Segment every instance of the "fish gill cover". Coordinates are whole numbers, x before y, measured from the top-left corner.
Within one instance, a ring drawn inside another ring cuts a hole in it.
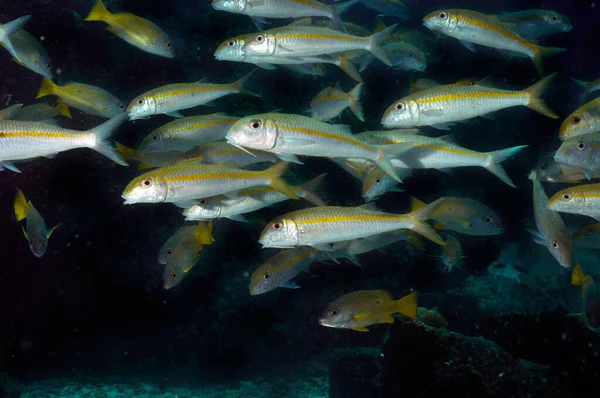
[[[72,1],[0,2],[0,247],[0,394],[10,397],[76,397],[83,396],[163,397],[380,397],[467,396],[471,397],[592,396],[600,375],[600,295],[598,262],[600,201],[600,117],[597,112],[599,15],[595,3],[575,2],[344,0]]]

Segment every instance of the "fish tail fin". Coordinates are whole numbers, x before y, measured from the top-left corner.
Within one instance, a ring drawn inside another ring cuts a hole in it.
[[[334,5],[331,6],[331,18],[334,24],[340,26],[345,31],[343,24],[340,18],[342,14],[349,10],[349,8],[356,4],[359,0],[350,0],[343,3]]]
[[[209,245],[214,243],[214,239],[212,235],[213,224],[211,220],[211,222],[199,222],[194,234],[195,240],[201,245]]]
[[[401,183],[403,182],[397,173],[395,168],[391,162],[390,158],[394,157],[394,156],[407,150],[408,146],[404,144],[392,144],[383,146],[377,148],[377,158],[372,160],[384,171],[397,181]]]
[[[128,161],[134,158],[134,153],[136,152],[135,150],[115,141],[115,143],[114,141],[115,149],[120,156],[124,161]]]
[[[410,199],[410,210],[412,211],[416,211],[426,206],[427,205],[423,202],[416,198],[411,196]]]
[[[22,29],[25,25],[31,18],[31,15],[27,15],[16,19],[5,24],[1,25],[3,29],[0,29],[0,42],[9,52],[15,59],[19,63],[23,62],[19,58],[16,52],[10,39],[10,35]]]
[[[360,100],[364,86],[364,83],[359,83],[348,93],[349,101],[349,106],[352,111],[360,121],[364,122],[365,120],[362,106]]]
[[[581,266],[577,263],[574,267],[572,272],[571,279],[571,284],[577,286],[583,286],[591,280],[591,278],[589,275],[585,275],[582,270]]]
[[[446,243],[441,237],[430,225],[424,222],[432,218],[433,213],[437,210],[444,200],[444,198],[441,198],[416,210],[411,212],[409,215],[413,221],[413,227],[410,229],[431,241],[440,245],[445,245]]]
[[[57,101],[57,107],[59,111],[59,114],[69,118],[72,118],[72,115],[68,106],[63,100],[59,98]]]
[[[556,72],[542,79],[533,85],[526,89],[524,91],[528,99],[528,103],[527,106],[536,111],[547,117],[555,119],[559,118],[548,106],[541,96],[547,89],[556,77],[558,72]]]
[[[534,51],[533,55],[532,60],[537,71],[540,76],[544,76],[543,61],[544,57],[553,55],[558,54],[566,50],[565,48],[551,47],[545,47],[539,46],[532,44]]]
[[[37,99],[50,95],[55,95],[57,86],[50,78],[44,77],[42,81],[42,83],[37,95],[36,98]]]
[[[258,94],[251,91],[245,87],[249,80],[256,71],[256,69],[247,74],[247,75],[241,78],[232,84],[238,91],[240,93],[260,98],[261,96]]]
[[[121,114],[88,131],[88,133],[94,137],[93,142],[88,146],[92,149],[121,165],[128,166],[128,164],[124,161],[116,150],[112,146],[108,139],[112,134],[127,118],[127,114]]]
[[[83,21],[102,21],[107,22],[112,14],[109,12],[101,0],[97,0],[90,11],[89,15]]]
[[[342,53],[338,56],[337,65],[342,70],[349,76],[356,81],[361,83],[363,82],[362,78],[359,73],[354,64],[348,60],[348,52]]]
[[[412,319],[417,319],[417,296],[416,291],[410,294],[399,299],[394,301],[394,305],[395,311],[404,315]]]
[[[425,245],[423,241],[419,235],[412,231],[409,231],[408,238],[409,243],[410,243],[414,246],[421,251],[425,251]]]
[[[321,183],[324,179],[327,173],[323,173],[301,185],[296,191],[297,195],[302,198],[318,206],[325,206],[326,204],[315,192],[317,188]]]
[[[399,24],[395,24],[379,32],[374,34],[365,39],[369,41],[367,50],[372,54],[379,59],[388,66],[393,66],[387,55],[383,49],[380,45],[380,43],[387,39],[397,26]]]
[[[499,178],[508,185],[516,189],[516,187],[506,172],[501,164],[504,161],[510,158],[523,149],[527,147],[527,145],[522,145],[500,150],[487,153],[490,155],[490,162],[487,168],[488,170]]]
[[[296,188],[290,185],[280,177],[287,171],[291,164],[287,162],[280,162],[263,172],[268,178],[268,185],[274,189],[293,199],[299,199],[299,197],[296,193]]]
[[[27,217],[27,213],[29,209],[30,203],[28,202],[20,188],[17,188],[17,191],[14,203],[14,211],[17,222],[21,221]]]

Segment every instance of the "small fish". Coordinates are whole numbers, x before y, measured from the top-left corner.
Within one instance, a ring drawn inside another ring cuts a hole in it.
[[[409,95],[393,103],[385,112],[382,119],[382,125],[387,128],[395,128],[425,126],[430,126],[448,130],[448,123],[465,120],[515,106],[526,106],[548,117],[555,119],[559,118],[540,97],[557,75],[555,73],[541,80],[532,86],[522,91],[501,90],[493,87],[477,85],[446,85],[432,88]]]
[[[14,205],[14,211],[17,222],[26,219],[26,227],[22,229],[25,236],[29,243],[30,250],[36,257],[40,258],[46,253],[49,238],[56,228],[57,228],[62,224],[58,224],[49,230],[48,231],[45,222],[40,213],[36,210],[31,201],[27,201],[22,191],[18,187]]]
[[[389,292],[382,290],[364,290],[353,292],[340,297],[327,306],[319,319],[319,324],[323,326],[335,328],[352,329],[356,331],[365,332],[369,331],[367,327],[375,324],[390,323],[394,323],[394,319],[393,314],[400,313],[412,319],[417,319],[417,298],[415,292],[395,301]]]
[[[554,156],[554,160],[562,165],[583,168],[586,179],[591,179],[593,175],[598,173],[600,169],[599,164],[597,159],[600,159],[600,133],[592,133],[579,136],[575,136],[564,141],[557,150]]]
[[[128,165],[121,158],[108,141],[111,134],[127,119],[124,114],[111,119],[92,129],[85,131],[79,131],[66,129],[41,122],[11,121],[0,121],[0,164],[6,161],[29,159],[42,156],[50,156],[65,151],[78,148],[89,148],[94,150],[121,165]]]
[[[197,203],[183,211],[186,221],[199,220],[210,220],[216,218],[228,218],[237,221],[245,222],[247,221],[243,214],[255,211],[290,199],[291,198],[269,187],[259,187],[239,191],[234,194],[230,194],[226,197],[218,196],[200,199]],[[303,198],[317,206],[325,206],[323,200],[316,195],[315,191],[325,177],[326,173],[324,173],[298,187],[292,187],[295,193],[298,197]]]
[[[584,215],[599,219],[600,217],[600,184],[586,184],[584,185],[572,186],[562,190],[553,195],[549,200],[547,204],[548,208],[555,211],[567,213]]]
[[[426,70],[428,63],[425,53],[417,47],[401,39],[389,40],[389,39],[384,42],[382,46],[391,62],[394,69],[399,69],[403,70],[424,72]]]
[[[468,198],[445,197],[438,201],[440,202],[437,208],[430,216],[436,223],[433,227],[437,230],[449,230],[469,235],[484,236],[492,236],[502,234],[504,230],[502,222],[499,216],[490,208],[482,203],[472,199]],[[415,211],[423,207],[426,204],[411,196],[411,211]]]
[[[70,118],[72,118],[68,105],[64,101],[59,98],[56,106],[52,106],[44,102],[39,103],[23,107],[13,119],[13,120],[28,121],[45,121],[53,119],[56,116],[61,115]]]
[[[463,257],[462,254],[462,247],[459,240],[455,237],[449,234],[445,239],[446,245],[442,247],[442,251],[441,258],[445,268],[443,269],[447,272],[452,272],[456,268],[460,268],[460,263]]]
[[[399,187],[399,183],[383,170],[378,167],[372,167],[367,173],[363,181],[362,190],[362,196],[365,202],[370,202],[379,198],[388,192],[403,192],[404,190]],[[413,170],[408,168],[401,168],[396,170],[398,174],[403,181],[407,178],[412,175]]]
[[[109,24],[108,30],[128,43],[146,52],[168,58],[174,58],[175,54],[171,39],[155,24],[141,17],[128,13],[117,13],[113,14],[108,11],[101,0],[97,0],[85,20],[86,21],[100,21]]]
[[[173,202],[185,207],[190,207],[190,200],[209,197],[259,186],[270,186],[294,199],[298,199],[293,187],[289,186],[280,176],[286,172],[289,167],[289,163],[281,162],[264,171],[250,171],[222,165],[207,165],[193,159],[150,171],[135,178],[127,185],[121,197],[125,200],[124,204]]]
[[[180,110],[187,109],[207,104],[212,101],[230,94],[239,94],[243,93],[248,95],[257,96],[257,95],[247,90],[244,86],[254,72],[250,72],[249,74],[235,82],[227,84],[215,84],[199,82],[191,83],[180,83],[165,85],[149,91],[139,96],[132,101],[127,108],[127,112],[130,120],[134,120],[148,117],[153,115],[164,114],[175,117],[181,117]]]
[[[184,153],[178,160],[179,161],[195,158],[202,158],[201,162],[205,164],[224,164],[240,168],[259,163],[265,162],[276,163],[279,159],[276,155],[268,152],[258,151],[253,151],[251,154],[243,150],[225,142],[214,142],[203,145],[197,146]]]
[[[462,9],[449,9],[436,11],[429,14],[423,19],[425,27],[435,32],[444,34],[459,40],[470,50],[474,51],[473,43],[502,50],[506,50],[523,54],[532,60],[540,76],[544,76],[542,58],[546,56],[557,54],[563,52],[565,48],[542,47],[529,42],[520,36],[503,23],[488,15],[474,11]]]
[[[198,225],[194,225],[188,226],[186,225],[178,229],[175,234],[168,238],[159,251],[157,259],[158,263],[163,265],[166,264],[167,258],[172,254],[175,247],[184,239],[189,236],[193,236],[195,233]]]
[[[117,142],[115,142],[115,148],[120,155],[125,161],[134,160],[139,162],[138,169],[165,167],[176,163],[183,153],[178,151],[154,152],[147,152],[133,149]]]
[[[22,62],[22,61],[19,57],[19,55],[14,47],[12,42],[10,36],[19,31],[31,20],[31,15],[27,15],[16,19],[5,24],[0,24],[0,43],[17,61]]]
[[[512,31],[525,38],[537,38],[541,36],[560,33],[565,33],[571,31],[573,27],[567,16],[551,10],[534,9],[515,12],[504,12],[494,16],[497,20],[510,27]]]
[[[546,246],[551,254],[558,262],[562,266],[566,268],[571,267],[571,261],[573,246],[573,241],[569,235],[567,228],[558,212],[556,212],[548,208],[548,198],[537,176],[537,170],[534,169],[530,174],[530,178],[533,182],[533,198],[534,216],[536,223],[537,230],[530,230],[536,243]]]
[[[397,17],[403,19],[409,19],[411,15],[409,7],[403,1],[399,0],[360,0],[361,3],[370,8],[376,11],[381,15],[386,16]]]
[[[575,111],[566,118],[562,124],[559,131],[559,138],[563,141],[576,136],[600,132],[600,98],[596,98]]]
[[[360,100],[364,84],[359,82],[348,94],[335,87],[327,87],[319,92],[311,102],[309,112],[312,118],[323,121],[327,121],[335,118],[341,115],[341,114],[348,106],[351,110],[360,121],[365,121],[362,107]]]
[[[105,90],[95,86],[75,82],[71,82],[61,86],[56,85],[53,81],[48,78],[44,78],[36,99],[51,95],[56,95],[69,106],[89,114],[107,118],[112,118],[123,114],[125,108],[122,102],[112,94]]]
[[[242,50],[246,56],[306,57],[333,54],[353,50],[364,50],[368,51],[387,65],[391,67],[391,62],[379,44],[388,37],[397,26],[393,25],[387,29],[368,37],[355,36],[327,28],[311,26],[290,26],[268,30],[255,34],[253,38],[247,38]]]
[[[403,133],[400,129],[388,132],[367,132],[358,134],[354,136],[372,144],[383,145],[391,145],[395,149],[395,155],[391,160],[392,165],[397,168],[420,169],[432,168],[437,169],[443,169],[459,167],[479,166],[485,168],[511,187],[516,187],[501,164],[528,146],[518,146],[490,152],[479,152],[467,149],[452,142],[451,137],[435,138]],[[403,145],[405,150],[400,150]]]
[[[583,93],[582,95],[583,99],[587,98],[591,93],[600,89],[600,79],[593,80],[588,82],[572,78],[571,78],[577,85],[583,89]]]
[[[600,224],[593,224],[584,227],[577,231],[573,236],[574,243],[578,246],[585,247],[591,249],[600,249]]]
[[[140,146],[140,150],[151,152],[154,151],[167,151],[172,150],[187,151],[196,146],[223,139],[229,129],[239,118],[226,115],[222,113],[216,113],[214,114],[193,116],[178,118],[161,126],[153,131],[145,137]]]
[[[226,136],[227,142],[235,146],[266,151],[277,154],[281,159],[302,164],[298,159],[296,155],[324,157],[351,157],[368,159],[374,162],[397,180],[401,181],[390,161],[395,151],[403,149],[394,145],[388,146],[377,146],[367,143],[353,135],[347,126],[333,125],[304,116],[289,114],[269,113],[245,117],[239,120],[230,129]]]
[[[600,288],[595,283],[592,277],[584,274],[579,264],[576,264],[573,271],[570,284],[582,287],[583,309],[581,313],[577,314],[583,317],[585,325],[592,331],[600,331]]]
[[[38,41],[31,35],[24,30],[20,30],[10,35],[10,40],[18,56],[14,60],[19,64],[44,77],[52,78],[51,66],[52,66],[48,55],[46,51]]]
[[[20,112],[23,106],[23,104],[15,104],[13,105],[8,107],[1,110],[0,111],[0,120],[14,120],[15,116]]]
[[[204,245],[211,245],[214,241],[212,234],[212,223],[199,223],[195,229],[194,234],[184,236],[173,249],[171,254],[166,257],[166,261],[165,268],[163,272],[163,287],[167,290],[177,286],[197,263],[199,258],[199,253],[203,248]]]
[[[250,295],[258,295],[263,294],[278,288],[287,288],[294,289],[300,287],[291,280],[302,272],[307,271],[309,267],[312,263],[322,261],[331,257],[331,255],[310,247],[299,247],[282,251],[270,258],[256,269],[252,274],[249,289]]]
[[[425,221],[431,218],[431,214],[435,212],[440,202],[439,200],[413,212],[406,214],[397,214],[387,213],[376,210],[374,206],[366,205],[359,207],[339,207],[325,206],[298,210],[279,217],[266,225],[258,241],[266,248],[272,247],[289,248],[299,246],[311,246],[320,250],[329,251],[336,250],[328,244],[343,241],[367,237],[401,229],[410,229],[432,241],[443,246],[444,241]]]
[[[571,166],[559,163],[554,159],[555,153],[551,153],[541,158],[538,167],[538,172],[540,181],[560,183],[575,183],[580,182],[586,179],[584,168]],[[590,178],[600,178],[600,174],[592,174]]]
[[[336,5],[327,5],[314,0],[243,0],[239,1],[225,0],[212,0],[212,7],[217,10],[250,16],[250,17],[271,18],[292,18],[315,17],[323,17],[335,20],[339,20],[339,16],[355,4],[359,0],[352,0]]]

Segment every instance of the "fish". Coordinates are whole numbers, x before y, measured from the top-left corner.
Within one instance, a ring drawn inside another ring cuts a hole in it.
[[[381,123],[386,128],[401,128],[423,126],[430,126],[448,130],[448,123],[469,119],[504,109],[516,106],[526,106],[550,118],[557,119],[558,117],[540,97],[556,77],[556,72],[541,80],[527,89],[521,91],[503,90],[488,86],[474,85],[447,85],[435,87],[412,94],[394,102],[384,113]]]
[[[139,149],[147,152],[160,151],[168,151],[175,150],[184,152],[189,150],[196,146],[223,139],[229,129],[239,118],[226,115],[222,113],[216,113],[208,115],[201,115],[178,118],[171,121],[159,127],[147,135],[142,142]]]
[[[155,24],[144,18],[128,13],[110,13],[106,8],[101,0],[96,0],[89,14],[84,20],[105,22],[109,25],[108,30],[121,39],[139,49],[152,54],[168,58],[174,58],[175,54],[173,44],[169,36]]]
[[[442,253],[440,257],[444,265],[444,270],[447,272],[452,272],[456,268],[460,268],[460,263],[463,257],[462,254],[462,247],[459,240],[455,237],[451,235],[445,236],[446,245],[442,247]]]
[[[23,29],[26,24],[32,19],[31,15],[27,15],[16,19],[4,24],[0,24],[0,43],[17,61],[22,62],[22,61],[19,57],[19,55],[14,47],[12,42],[10,36],[19,31]]]
[[[216,218],[228,218],[236,221],[247,222],[247,220],[243,215],[263,208],[272,206],[283,201],[289,200],[291,198],[270,187],[257,187],[239,191],[234,194],[230,194],[229,197],[222,196],[218,196],[200,199],[197,203],[183,211],[186,221],[199,220],[210,220]],[[298,187],[292,187],[295,193],[298,197],[303,198],[317,206],[324,206],[325,204],[321,198],[316,195],[315,191],[327,174],[324,173]]]
[[[413,319],[417,319],[417,300],[416,291],[398,300],[394,300],[391,294],[384,290],[360,290],[342,296],[330,303],[319,318],[319,324],[327,327],[349,329],[362,332],[369,332],[368,326],[376,324],[394,323],[394,319],[393,314],[399,313]]]
[[[586,215],[600,220],[600,184],[584,184],[586,185],[571,186],[556,193],[548,200],[547,207],[551,210],[566,213]]]
[[[123,191],[122,196],[125,200],[124,204],[169,202],[178,204],[183,207],[190,207],[190,200],[204,198],[259,186],[270,186],[294,199],[298,199],[293,187],[289,186],[280,176],[286,172],[289,167],[289,163],[279,162],[269,169],[262,171],[250,171],[222,165],[206,165],[192,159],[172,165],[152,170],[133,179]]]
[[[583,89],[582,99],[583,98],[584,99],[588,97],[591,93],[600,89],[600,79],[597,79],[589,82],[572,78],[570,79],[575,82],[579,87]]]
[[[546,246],[552,255],[562,267],[569,268],[572,266],[571,261],[573,246],[573,241],[570,236],[566,226],[559,213],[548,208],[548,198],[537,176],[538,174],[536,168],[530,173],[530,178],[533,183],[533,200],[534,216],[537,230],[532,230],[528,231],[533,235],[534,242]]]
[[[600,155],[600,133],[593,133],[577,136],[564,140],[554,155],[554,160],[562,165],[577,167],[584,169],[584,174],[587,179],[590,179],[599,172],[600,168],[598,160]]]
[[[300,115],[271,113],[243,117],[232,126],[225,137],[227,142],[235,146],[266,151],[277,154],[281,159],[302,164],[298,159],[296,155],[323,157],[353,157],[371,160],[397,180],[401,181],[390,161],[395,151],[401,149],[394,145],[378,147],[363,141],[352,134],[347,126],[333,125]]]
[[[582,287],[583,306],[581,313],[575,314],[582,317],[587,328],[593,331],[600,331],[600,289],[591,276],[584,274],[579,264],[576,264],[573,269],[571,280],[571,284],[573,285]]]
[[[268,152],[256,151],[249,153],[226,142],[219,141],[197,146],[191,149],[180,156],[178,161],[194,158],[202,158],[201,162],[205,164],[224,164],[235,167],[242,168],[251,165],[265,162],[276,163],[279,159],[276,155]]]
[[[24,30],[20,30],[10,35],[10,40],[17,55],[14,60],[19,64],[36,73],[45,77],[52,78],[52,74],[51,69],[52,65],[48,54],[41,44],[31,35]]]
[[[427,57],[421,49],[401,39],[392,40],[388,39],[381,45],[390,60],[394,69],[398,69],[412,71],[424,72],[428,65]]]
[[[310,247],[299,247],[285,250],[273,256],[263,263],[252,273],[249,288],[250,295],[258,295],[263,294],[278,288],[286,288],[295,289],[300,287],[292,280],[301,273],[307,271],[312,263],[329,259],[332,255]]]
[[[200,223],[196,226],[194,234],[182,236],[182,238],[173,249],[171,254],[166,257],[165,267],[163,273],[163,286],[165,290],[171,289],[178,285],[197,263],[199,259],[199,252],[203,249],[204,245],[211,245],[214,241],[212,234],[212,223]]]
[[[339,117],[348,106],[351,110],[360,121],[365,121],[363,110],[360,101],[364,84],[359,82],[349,93],[342,92],[339,88],[329,86],[319,92],[311,102],[309,112],[311,117],[317,120],[326,121]]]
[[[176,163],[183,153],[179,151],[151,152],[147,152],[133,149],[115,141],[115,147],[120,156],[126,161],[134,160],[139,162],[138,169],[145,169],[150,168],[165,167]]]
[[[391,62],[379,44],[393,32],[397,25],[393,25],[385,30],[368,37],[353,36],[349,34],[323,27],[307,26],[290,26],[268,30],[255,34],[253,38],[247,38],[241,49],[246,56],[307,57],[333,54],[353,50],[364,50],[368,51],[387,65],[391,67]]]
[[[193,236],[195,233],[198,225],[185,225],[177,230],[175,234],[168,238],[159,251],[157,258],[158,263],[163,265],[166,264],[167,258],[172,254],[175,247],[184,239],[189,236]]]
[[[503,233],[504,229],[502,221],[498,214],[486,205],[473,199],[468,198],[446,197],[440,200],[437,209],[430,215],[431,219],[435,221],[434,228],[437,230],[449,230],[468,235],[483,236],[495,236]],[[411,197],[411,211],[415,211],[422,208],[425,204],[416,198]]]
[[[541,158],[538,167],[538,176],[540,181],[560,183],[575,183],[580,182],[586,179],[584,168],[562,164],[554,160],[555,153],[551,153]],[[600,173],[590,175],[591,178],[600,178]]]
[[[563,141],[573,137],[588,134],[595,133],[600,131],[600,98],[596,98],[570,114],[563,122],[559,131],[559,138]]]
[[[584,226],[573,234],[573,240],[575,245],[592,249],[600,249],[600,223]]]
[[[175,117],[181,117],[179,111],[207,104],[212,101],[230,94],[246,94],[254,96],[259,96],[251,92],[244,87],[254,72],[254,70],[242,78],[232,83],[224,84],[214,84],[201,82],[189,83],[179,83],[162,86],[144,93],[132,100],[126,110],[130,120],[136,120],[159,114],[165,114]]]
[[[23,107],[12,120],[31,121],[45,121],[50,120],[57,116],[61,115],[72,119],[72,116],[68,106],[63,100],[59,98],[56,106],[51,106],[50,104],[43,102]]]
[[[36,99],[51,95],[57,96],[69,106],[85,113],[106,118],[112,118],[123,114],[125,107],[119,99],[109,92],[96,86],[74,82],[70,82],[60,86],[56,85],[52,80],[44,77]]]
[[[403,19],[409,19],[411,15],[410,9],[406,3],[400,0],[360,0],[361,3],[370,8],[376,11],[381,15],[386,16],[397,17]]]
[[[1,110],[0,111],[0,120],[9,120],[13,119],[14,121],[14,117],[22,110],[23,104],[15,104],[13,105],[8,107]]]
[[[573,28],[571,23],[567,16],[551,10],[534,9],[515,12],[503,12],[495,16],[496,20],[510,27],[512,31],[524,38],[533,39],[547,35],[570,32]]]
[[[298,210],[278,217],[266,225],[261,234],[259,241],[264,248],[274,247],[289,248],[299,246],[311,246],[320,250],[329,251],[336,250],[328,244],[338,242],[367,237],[401,229],[410,229],[432,241],[443,246],[444,241],[425,221],[429,219],[439,204],[438,200],[414,212],[406,214],[397,214],[381,212],[370,204],[357,207],[347,207],[325,206]]]
[[[14,121],[10,120],[0,121],[0,163],[33,158],[41,156],[51,156],[64,151],[80,148],[90,148],[121,165],[127,166],[127,164],[113,148],[108,140],[112,133],[125,121],[126,117],[123,115],[115,117],[96,127],[86,131],[80,131],[67,129],[40,122]]]
[[[469,50],[474,51],[473,43],[502,50],[506,50],[526,55],[532,60],[540,76],[544,76],[542,58],[564,52],[565,48],[542,47],[527,41],[503,23],[488,15],[474,11],[462,9],[436,10],[423,18],[424,26],[436,33],[441,33],[460,40]]]
[[[27,200],[21,190],[17,187],[17,192],[14,204],[14,212],[17,222],[26,219],[26,225],[22,230],[29,244],[30,250],[35,257],[40,258],[46,253],[49,238],[52,234],[61,224],[59,224],[48,230],[45,223],[44,219],[31,202]]]
[[[367,132],[358,134],[354,136],[372,144],[385,145],[392,145],[396,147],[404,146],[406,150],[396,149],[394,156],[391,160],[392,165],[397,168],[420,169],[426,168],[443,169],[461,167],[480,166],[489,171],[508,185],[514,188],[514,184],[502,166],[502,163],[528,146],[524,145],[488,152],[479,152],[467,149],[452,142],[451,137],[435,138],[411,134],[407,134],[396,130],[388,132]]]
[[[363,181],[362,190],[362,196],[365,202],[370,202],[379,198],[388,192],[403,192],[403,189],[399,187],[399,183],[383,170],[380,168],[375,166],[368,171]],[[413,174],[413,170],[408,168],[400,168],[395,170],[403,181]]]
[[[337,66],[357,82],[362,82],[362,78],[356,68],[351,61],[348,52],[344,52],[337,54],[306,57],[251,56],[246,54],[243,50],[246,41],[256,36],[256,34],[252,33],[237,36],[229,39],[220,44],[214,54],[215,59],[222,61],[240,62],[253,64],[264,69],[276,69],[273,65],[282,65],[286,67],[295,66],[301,66],[316,63],[332,64]]]

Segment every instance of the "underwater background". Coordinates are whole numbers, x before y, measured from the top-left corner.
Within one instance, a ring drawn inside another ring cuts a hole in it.
[[[559,266],[545,247],[535,244],[525,227],[533,226],[530,172],[541,154],[556,150],[558,121],[543,117],[523,106],[501,111],[493,120],[479,118],[451,129],[457,141],[470,149],[486,151],[518,145],[530,146],[504,164],[517,188],[511,188],[481,168],[460,168],[449,173],[422,169],[404,183],[405,192],[389,193],[377,202],[380,208],[395,213],[409,212],[409,193],[427,203],[443,196],[471,197],[489,206],[501,217],[505,232],[496,236],[462,236],[463,266],[446,273],[437,246],[427,241],[425,253],[404,242],[361,255],[362,269],[346,261],[313,264],[310,271],[295,278],[301,289],[280,289],[253,297],[247,291],[252,271],[277,251],[261,248],[257,241],[265,224],[275,217],[308,205],[291,200],[253,213],[248,224],[220,218],[213,225],[214,244],[204,247],[199,261],[182,283],[170,290],[163,289],[163,267],[155,261],[159,248],[184,223],[180,208],[168,204],[124,206],[120,193],[140,172],[136,167],[122,168],[90,150],[72,151],[18,165],[22,173],[0,171],[0,383],[5,397],[147,397],[417,397],[440,396],[484,397],[594,397],[600,377],[600,335],[586,328],[572,313],[580,312],[582,290],[570,284],[570,271]],[[51,58],[55,82],[77,81],[102,87],[127,103],[141,93],[164,84],[205,80],[216,84],[235,81],[257,67],[249,64],[217,61],[213,54],[225,39],[257,30],[249,17],[214,10],[208,0],[146,1],[138,0],[104,1],[108,9],[128,12],[151,20],[169,34],[177,55],[173,60],[138,51],[107,31],[105,24],[83,22],[93,1],[0,1],[1,22],[32,14],[26,30],[42,42]],[[544,99],[562,119],[581,105],[579,88],[569,79],[596,80],[600,61],[600,10],[590,1],[425,1],[409,1],[412,18],[404,20],[384,15],[383,21],[432,35],[422,24],[422,17],[437,9],[462,8],[488,13],[543,8],[560,12],[570,18],[573,31],[540,38],[540,43],[568,50],[543,62],[547,72],[560,72]],[[361,124],[349,111],[337,122],[351,125],[354,132],[380,129],[381,115],[392,102],[405,95],[410,80],[425,77],[448,83],[467,77],[493,77],[503,88],[520,90],[540,79],[528,58],[505,59],[493,49],[481,47],[474,53],[450,39],[436,42],[441,58],[422,72],[395,70],[375,61],[361,74],[366,86],[363,100],[366,122]],[[303,113],[317,92],[340,81],[346,92],[356,84],[336,67],[328,67],[325,77],[298,75],[284,68],[255,71],[248,86],[261,97],[229,96],[216,100],[215,105],[183,111],[186,116],[221,111],[239,117],[266,112]],[[317,321],[323,309],[338,296],[361,289],[386,289],[396,298],[417,290],[419,306],[437,310],[447,320],[446,328],[435,328],[402,318],[391,325],[376,325],[367,333],[321,327]],[[293,165],[288,181],[299,183],[326,171],[327,177],[317,192],[328,205],[353,206],[363,204],[360,185],[349,174],[326,159],[313,158],[303,166]],[[44,258],[33,257],[12,212],[16,188],[22,189],[50,225],[63,224],[53,235]],[[5,51],[0,56],[0,109],[15,103],[33,104],[43,78],[14,63]],[[135,148],[149,132],[172,119],[163,115],[124,124],[112,138]],[[378,13],[359,4],[343,15],[343,19],[374,29]],[[61,126],[81,130],[97,126],[103,119],[72,110],[73,119],[61,119]],[[597,251],[577,247],[574,256],[592,276],[600,274]],[[525,277],[517,278],[489,267],[508,246],[515,249],[508,261]],[[590,223],[591,219],[563,214],[570,231]],[[561,188],[544,184],[549,196]]]

